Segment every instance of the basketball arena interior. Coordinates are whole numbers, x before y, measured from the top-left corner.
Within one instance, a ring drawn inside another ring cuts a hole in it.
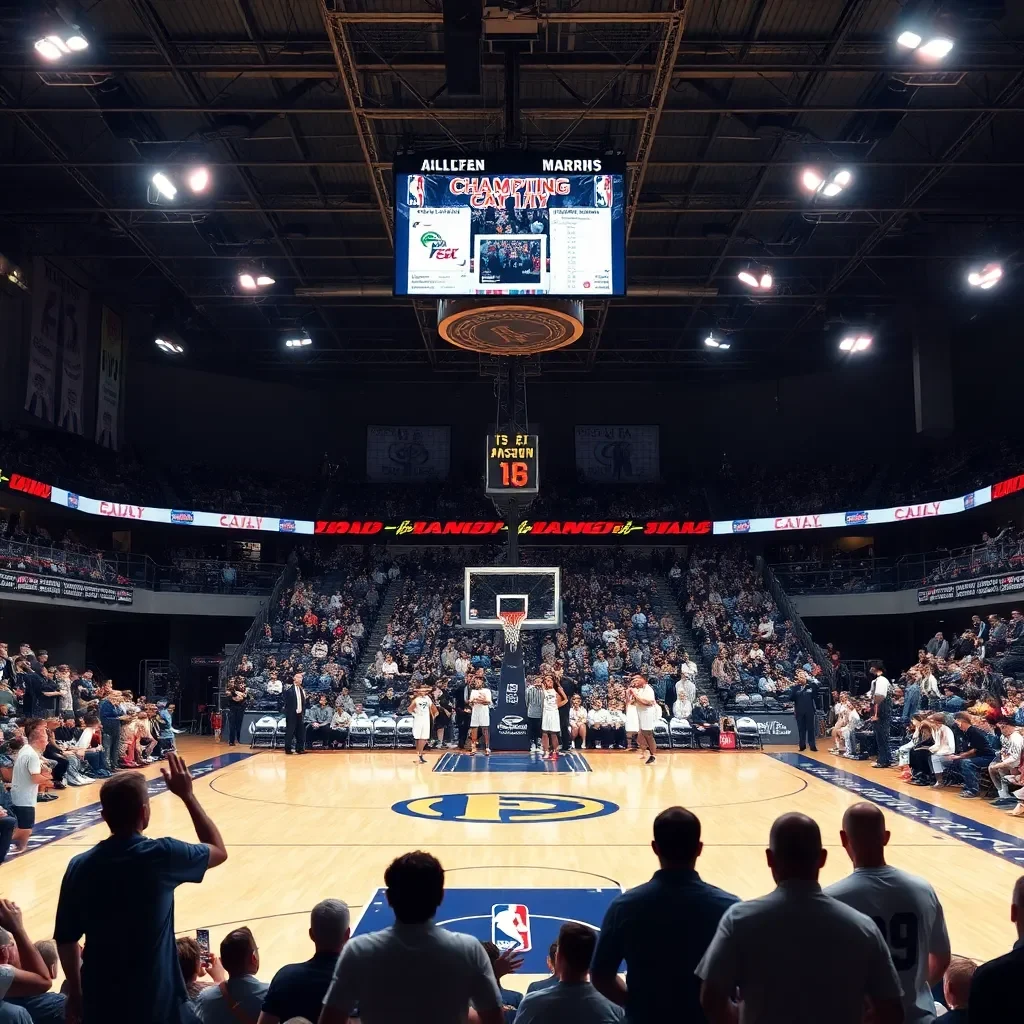
[[[1020,304],[1024,289],[1024,6],[998,0],[11,0],[0,16],[0,1024],[463,1022],[968,1022],[1024,1019],[1024,437],[1019,416]]]

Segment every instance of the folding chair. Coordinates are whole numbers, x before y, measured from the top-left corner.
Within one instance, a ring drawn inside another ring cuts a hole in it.
[[[287,721],[286,717],[282,716],[277,721],[272,747],[276,748],[279,742],[284,747],[287,730]],[[300,727],[304,729],[304,723],[300,723]]]
[[[277,719],[271,715],[264,715],[257,720],[253,727],[251,739],[251,749],[264,746],[272,749],[275,745],[275,738],[277,726]]]
[[[369,749],[372,745],[373,719],[361,722],[355,721],[351,724],[348,735],[349,743],[349,747],[353,749]]]
[[[695,747],[693,730],[689,721],[685,719],[673,717],[669,724],[669,729],[672,746],[674,748],[681,748],[692,749]]]
[[[373,721],[372,744],[374,748],[394,748],[396,740],[396,720],[390,716],[381,716]]]
[[[413,737],[413,728],[414,718],[411,716],[403,716],[397,720],[395,731],[395,747],[400,748],[407,749],[415,747],[415,741]]]
[[[662,719],[657,719],[654,724],[653,733],[657,749],[671,749],[672,745],[672,741],[668,724]]]
[[[763,744],[757,724],[754,720],[748,717],[738,717],[735,722],[737,741],[737,749],[763,749]]]

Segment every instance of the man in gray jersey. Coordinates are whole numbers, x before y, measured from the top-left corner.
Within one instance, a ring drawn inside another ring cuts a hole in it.
[[[824,890],[828,895],[871,917],[875,922],[887,943],[902,986],[906,1024],[930,1024],[936,1019],[935,1006],[930,987],[940,981],[950,962],[950,945],[941,905],[933,888],[927,881],[886,864],[884,849],[890,838],[882,812],[874,803],[862,802],[850,806],[844,814],[840,836],[842,843],[854,866],[855,872]]]

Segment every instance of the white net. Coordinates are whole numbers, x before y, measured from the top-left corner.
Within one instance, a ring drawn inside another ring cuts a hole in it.
[[[511,651],[516,651],[520,639],[522,622],[525,617],[525,611],[503,611],[499,613],[502,621],[504,636],[506,644]]]

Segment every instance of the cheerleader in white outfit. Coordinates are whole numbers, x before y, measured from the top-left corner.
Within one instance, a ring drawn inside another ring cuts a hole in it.
[[[476,754],[478,731],[482,728],[486,754],[490,756],[489,737],[490,709],[493,703],[491,691],[484,684],[484,679],[482,675],[474,678],[469,696],[469,701],[471,708],[470,733],[470,752]]]
[[[656,748],[653,731],[655,722],[660,715],[653,689],[641,675],[635,675],[631,682],[631,691],[633,700],[637,706],[639,728],[638,740],[645,763],[649,765],[655,763]]]
[[[587,723],[587,711],[582,704],[581,697],[577,694],[572,699],[569,714],[569,725],[570,745],[580,749],[586,747]],[[579,740],[579,745],[574,741]]]
[[[567,700],[562,689],[556,686],[551,676],[545,676],[543,685],[544,689],[544,702],[542,716],[542,750],[547,750],[547,753],[542,753],[542,757],[557,761],[560,742],[561,727],[558,709],[566,704]]]
[[[437,714],[437,707],[429,696],[430,688],[423,686],[417,689],[413,698],[408,707],[408,714],[413,715],[413,734],[419,763],[426,763],[423,752],[430,736],[432,718]]]
[[[637,706],[633,699],[633,693],[632,686],[626,687],[625,696],[626,701],[625,716],[626,750],[635,750],[636,738],[640,728]]]

